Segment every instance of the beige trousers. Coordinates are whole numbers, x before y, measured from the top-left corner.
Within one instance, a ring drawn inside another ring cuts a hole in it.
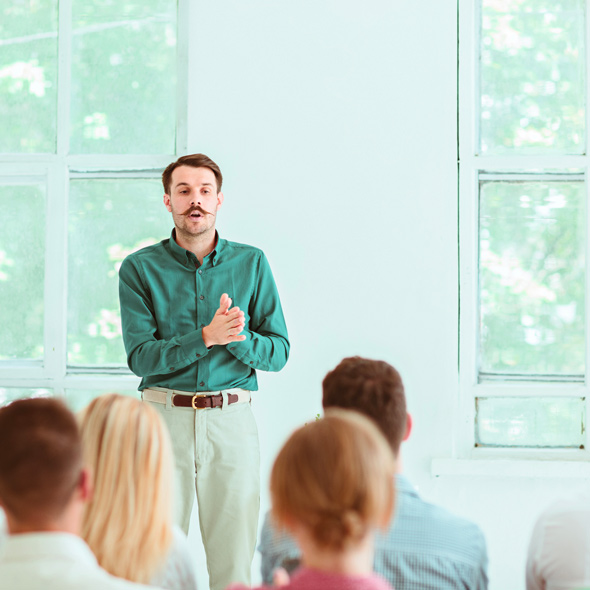
[[[165,405],[149,402],[160,414],[168,426],[172,440],[176,463],[176,511],[179,525],[188,532],[195,491],[197,499],[201,532],[206,554],[211,590],[224,590],[231,583],[237,582],[250,585],[251,564],[255,550],[260,500],[259,447],[257,426],[249,403],[228,404],[225,392],[223,408],[198,409],[171,407],[171,393]]]

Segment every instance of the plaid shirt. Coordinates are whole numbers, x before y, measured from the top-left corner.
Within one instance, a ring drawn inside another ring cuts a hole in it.
[[[396,513],[388,532],[376,535],[374,570],[392,584],[396,590],[484,590],[488,588],[487,567],[487,555],[485,539],[478,526],[420,498],[409,481],[399,474],[396,478],[397,490],[397,502]],[[283,531],[275,530],[267,513],[262,531],[259,548],[262,558],[261,574],[265,583],[271,584],[273,569],[284,566],[290,572],[298,565],[300,553],[293,540]]]

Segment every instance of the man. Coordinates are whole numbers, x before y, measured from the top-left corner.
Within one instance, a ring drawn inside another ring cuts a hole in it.
[[[82,463],[82,445],[75,418],[62,402],[52,399],[40,398],[16,401],[0,410],[0,505],[5,511],[9,535],[4,541],[0,550],[0,590],[128,590],[148,588],[113,577],[98,566],[96,559],[84,541],[79,537],[84,506],[92,491],[89,475]]]
[[[182,157],[168,166],[163,174],[164,204],[172,216],[175,227],[170,238],[128,256],[120,268],[120,297],[123,334],[129,368],[142,379],[140,387],[144,401],[154,404],[169,427],[176,457],[181,525],[187,532],[196,488],[200,523],[212,590],[222,590],[232,582],[250,583],[250,568],[255,548],[259,506],[259,454],[257,428],[250,407],[251,391],[257,390],[256,370],[279,371],[288,359],[289,342],[278,293],[267,261],[262,250],[221,239],[215,229],[217,213],[223,202],[221,170],[211,159],[201,153]]]
[[[543,512],[535,524],[529,546],[526,568],[526,590],[565,589],[577,589],[590,587],[590,537],[588,533],[590,529],[590,490],[582,488],[556,501]]]
[[[466,590],[479,590],[487,588],[487,553],[483,534],[477,526],[421,499],[408,480],[399,471],[396,477],[397,497],[396,513],[388,531],[376,537],[374,570],[388,580],[396,590]],[[411,416],[407,413],[404,387],[399,373],[387,363],[355,357],[343,360],[323,381],[323,407],[355,410],[374,420],[389,442],[397,459],[397,468],[401,471],[401,443],[409,437],[412,425]],[[276,568],[291,570],[298,566],[300,552],[296,545],[286,534],[275,529],[268,514],[263,527],[260,548],[263,581],[271,584]]]

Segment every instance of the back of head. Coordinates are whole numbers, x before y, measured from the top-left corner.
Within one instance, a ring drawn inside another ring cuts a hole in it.
[[[108,394],[95,399],[78,415],[83,442],[85,459],[94,476],[94,494],[85,511],[82,530],[82,535],[95,554],[101,566],[114,575],[146,584],[165,558],[172,539],[171,525],[172,521],[171,507],[173,471],[173,460],[169,435],[157,412],[150,406],[136,399],[116,394]]]
[[[317,546],[338,551],[358,544],[373,527],[386,527],[392,514],[394,499],[394,482],[395,460],[388,444],[373,423],[356,412],[329,409],[324,418],[299,429],[289,438],[277,457],[271,475],[272,511],[277,521],[288,527],[295,522],[303,526],[309,531]]]
[[[323,381],[323,409],[334,408],[351,409],[366,415],[375,422],[390,444],[396,457],[406,433],[407,419],[407,411],[404,387],[401,377],[397,370],[384,361],[366,359],[357,356],[343,359],[337,367],[327,374]]]
[[[32,529],[42,530],[60,518],[71,500],[82,473],[82,448],[79,432],[74,416],[63,402],[50,398],[38,398],[16,401],[0,409],[0,499],[9,516]]]

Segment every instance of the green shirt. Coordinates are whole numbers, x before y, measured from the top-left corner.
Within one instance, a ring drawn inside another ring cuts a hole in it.
[[[173,230],[171,238],[133,253],[123,261],[119,274],[119,289],[123,336],[129,369],[142,378],[140,390],[156,386],[193,392],[238,388],[257,390],[256,370],[279,371],[286,363],[290,348],[287,331],[277,289],[266,257],[260,249],[218,238],[215,249],[199,264],[195,255],[175,243]],[[206,348],[202,336],[202,328],[209,324],[218,308],[222,293],[226,293],[245,314],[245,341]]]

